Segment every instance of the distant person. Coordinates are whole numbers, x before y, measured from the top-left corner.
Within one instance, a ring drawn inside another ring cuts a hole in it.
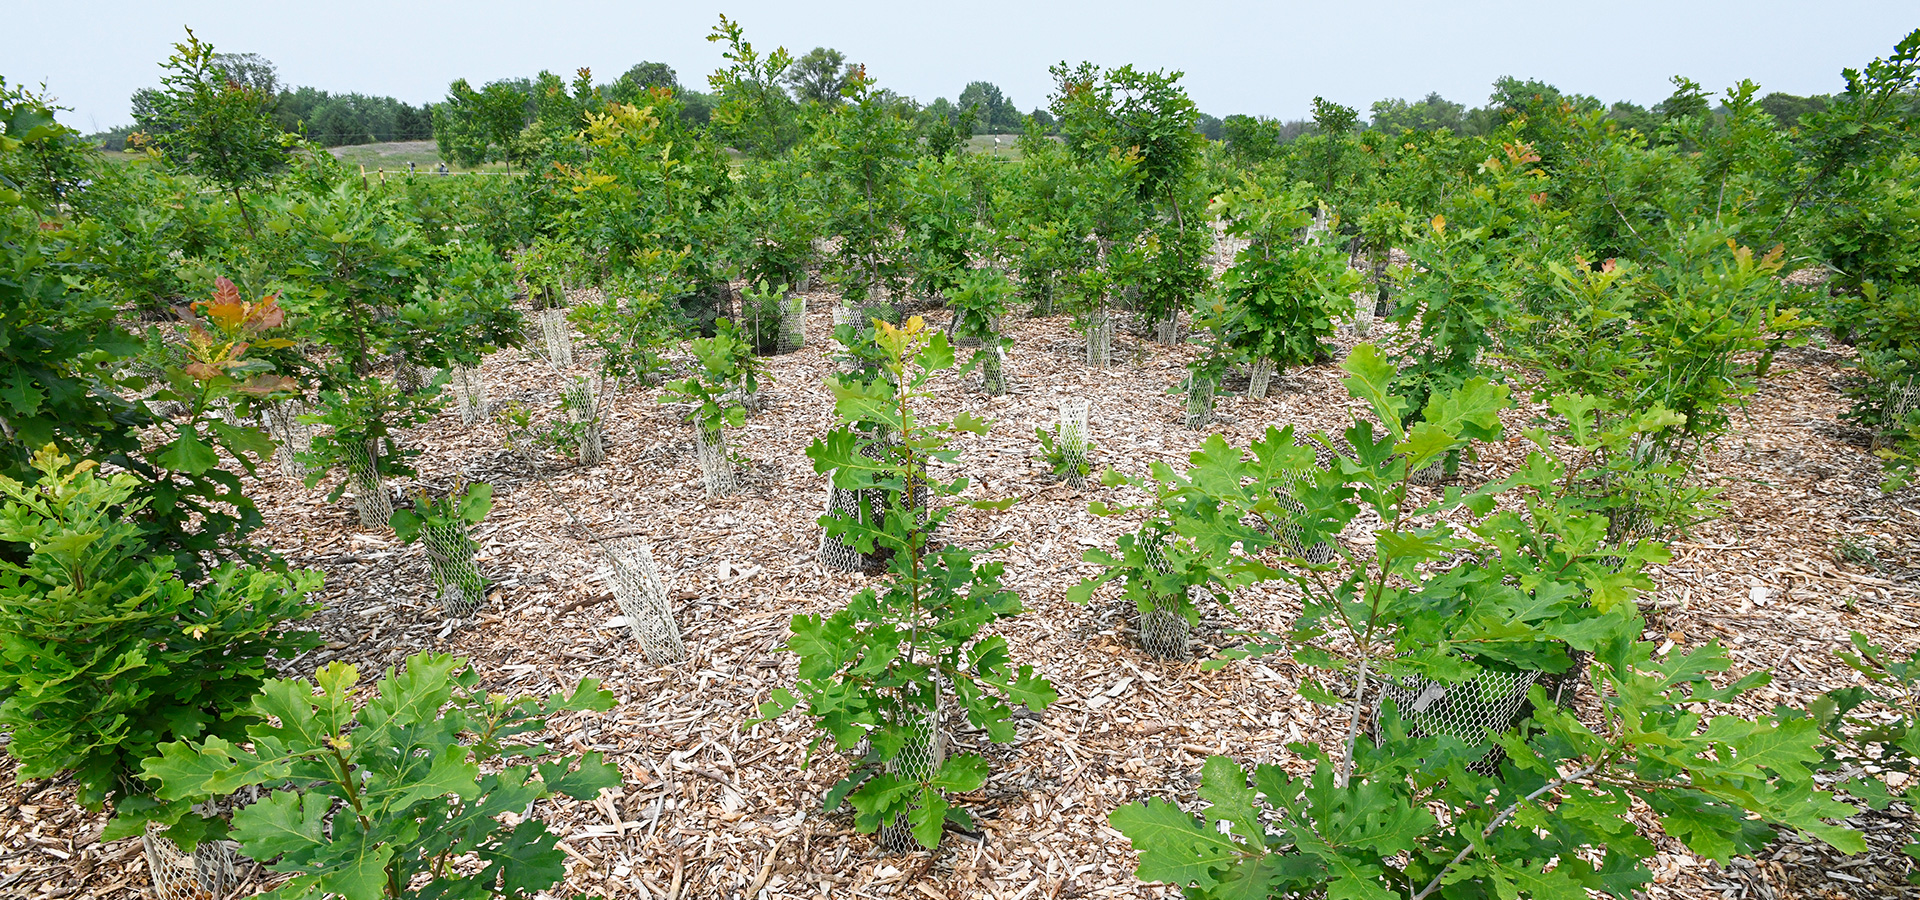
[[[412,160],[408,162],[409,172],[410,177],[415,174],[415,164]]]
[[[449,172],[447,165],[443,161],[438,164],[438,174],[444,176],[448,174]]]

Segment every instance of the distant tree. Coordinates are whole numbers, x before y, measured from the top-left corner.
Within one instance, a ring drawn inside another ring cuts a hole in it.
[[[1643,135],[1652,135],[1658,128],[1661,120],[1657,114],[1629,101],[1616,101],[1610,107],[1607,114],[1607,119],[1617,123],[1624,129],[1632,129]]]
[[[1016,108],[996,85],[984,81],[976,81],[967,85],[960,94],[955,105],[961,109],[974,109],[976,120],[975,133],[1014,133],[1021,130],[1021,117]]]
[[[1660,115],[1665,121],[1702,116],[1709,112],[1710,106],[1706,91],[1699,83],[1683,76],[1675,75],[1669,79],[1676,89],[1669,97],[1653,107],[1652,112]]]
[[[1223,136],[1223,119],[1203,113],[1200,113],[1194,128],[1209,140],[1218,142]]]
[[[1448,101],[1436,92],[1430,92],[1424,99],[1413,103],[1397,97],[1375,101],[1370,108],[1370,128],[1391,134],[1398,134],[1408,130],[1425,131],[1444,129],[1456,133],[1463,132],[1466,109],[1464,104]]]
[[[1278,153],[1281,145],[1280,134],[1280,123],[1272,119],[1254,117],[1242,114],[1233,114],[1222,120],[1221,132],[1227,151],[1242,162],[1255,163],[1270,159]]]
[[[679,92],[681,88],[675,70],[665,63],[644,61],[632,66],[619,80],[640,88],[666,87]]]
[[[1803,97],[1774,91],[1759,100],[1760,108],[1772,116],[1781,127],[1786,128],[1797,126],[1803,116],[1824,111],[1828,106],[1830,99],[1828,95],[1816,95]]]
[[[175,54],[165,63],[161,89],[151,96],[146,119],[139,122],[151,137],[151,145],[176,169],[202,178],[231,194],[251,234],[253,227],[241,191],[269,180],[287,165],[285,136],[274,120],[275,95],[230,78],[226,70],[221,68],[211,45],[198,39],[188,28],[186,42],[175,44]]]
[[[1044,131],[1049,134],[1057,133],[1057,122],[1046,107],[1036,107],[1026,118],[1034,123]]]
[[[487,85],[482,91],[474,91],[464,78],[451,83],[447,100],[435,106],[433,114],[434,135],[442,155],[464,166],[474,166],[497,155],[507,162],[509,171],[516,154],[516,140],[529,119],[527,96],[510,81],[497,81]]]
[[[857,66],[847,62],[845,54],[835,49],[816,47],[793,62],[782,78],[799,102],[835,106],[841,102],[843,92],[851,82]]]
[[[276,67],[269,59],[254,53],[242,53],[236,54],[218,53],[213,56],[212,67],[225,73],[228,80],[268,95],[277,96],[280,91]]]

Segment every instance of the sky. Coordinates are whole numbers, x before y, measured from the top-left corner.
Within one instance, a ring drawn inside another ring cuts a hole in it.
[[[833,47],[865,66],[880,85],[927,103],[978,79],[994,83],[1024,111],[1043,104],[1053,85],[1047,67],[1065,60],[1183,71],[1182,83],[1204,113],[1305,118],[1315,95],[1362,109],[1385,96],[1416,100],[1431,91],[1471,106],[1483,105],[1497,76],[1535,77],[1569,91],[1651,105],[1670,93],[1669,76],[1685,74],[1716,92],[1750,77],[1766,92],[1823,93],[1840,89],[1842,67],[1862,67],[1920,24],[1920,3],[1867,0],[1706,2],[1627,0],[1607,3],[1431,2],[1145,2],[1062,3],[985,0],[934,4],[848,0],[836,4],[736,0],[730,3],[567,0],[469,0],[458,4],[365,2],[353,0],[313,3],[0,0],[0,16],[13,33],[0,52],[0,76],[11,84],[41,85],[71,111],[62,120],[86,133],[130,123],[129,98],[134,90],[157,85],[162,63],[188,26],[220,52],[257,52],[276,63],[282,83],[393,97],[417,104],[444,99],[449,82],[463,76],[476,85],[548,69],[567,77],[585,65],[604,83],[643,59],[668,63],[686,85],[705,89],[705,76],[721,64],[720,46],[704,40],[722,11],[740,23],[759,49]]]

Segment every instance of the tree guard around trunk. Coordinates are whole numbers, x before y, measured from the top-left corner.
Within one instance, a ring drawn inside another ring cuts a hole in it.
[[[1157,343],[1167,346],[1175,346],[1179,344],[1180,331],[1177,313],[1169,312],[1166,316],[1155,321],[1154,326],[1155,339]]]
[[[696,455],[701,472],[703,484],[707,498],[715,498],[731,494],[737,489],[736,473],[727,446],[723,427],[718,424],[695,421]]]
[[[1003,396],[1008,392],[1009,386],[1006,370],[1007,357],[1004,347],[995,347],[990,350],[982,350],[982,391],[989,396]]]
[[[1189,642],[1190,624],[1180,609],[1176,598],[1155,595],[1149,608],[1139,614],[1139,635],[1142,647],[1149,655],[1159,659],[1179,660],[1190,658]],[[1160,545],[1153,543],[1147,545],[1145,551],[1149,564],[1162,574],[1170,572],[1171,568]]]
[[[614,597],[627,621],[631,633],[649,662],[662,665],[680,663],[688,658],[688,651],[682,639],[662,575],[647,545],[639,537],[624,537],[601,542],[600,547],[611,565],[610,576]]]
[[[421,539],[428,556],[430,572],[436,591],[437,601],[443,612],[454,619],[471,617],[485,601],[485,582],[474,559],[478,546],[464,526],[429,525],[422,531]]]
[[[578,459],[582,466],[596,465],[605,461],[606,455],[599,406],[598,390],[594,381],[587,379],[577,379],[566,389],[563,404],[572,422],[579,426]]]
[[[567,368],[574,364],[573,349],[570,327],[566,317],[567,309],[557,307],[540,310],[538,314],[543,340],[546,346],[546,358],[553,366]]]
[[[462,425],[473,425],[485,419],[487,408],[487,403],[484,383],[479,368],[455,365],[451,370],[451,382]]]
[[[270,434],[276,443],[274,458],[285,475],[296,480],[304,480],[313,469],[300,458],[311,450],[314,427],[298,420],[307,410],[302,400],[297,398],[274,402],[265,412],[265,421]]]
[[[1272,377],[1275,373],[1276,365],[1272,359],[1267,357],[1262,357],[1253,361],[1249,367],[1249,378],[1248,397],[1256,399],[1262,399],[1267,395]]]
[[[1887,414],[1884,424],[1890,433],[1875,434],[1872,445],[1876,450],[1904,434],[1904,423],[1911,412],[1920,407],[1920,380],[1910,376],[1903,384],[1896,380],[1889,380],[1887,387]]]
[[[1089,366],[1104,367],[1111,365],[1112,353],[1113,322],[1110,314],[1105,309],[1096,309],[1089,313],[1085,332],[1086,336],[1086,361]]]
[[[1070,487],[1077,489],[1083,488],[1087,477],[1082,474],[1082,468],[1090,470],[1090,450],[1089,431],[1091,402],[1085,398],[1062,399],[1059,407],[1058,445],[1067,465],[1066,480]]]
[[[1377,743],[1384,737],[1380,725],[1384,701],[1391,698],[1410,737],[1453,737],[1471,744],[1486,742],[1491,734],[1505,733],[1523,723],[1534,710],[1527,693],[1536,683],[1544,689],[1549,703],[1565,707],[1575,702],[1590,654],[1572,650],[1569,670],[1558,674],[1526,670],[1510,670],[1488,667],[1462,682],[1451,684],[1411,676],[1374,682],[1372,735]],[[1505,754],[1495,745],[1484,758],[1468,767],[1485,775],[1493,772]]]
[[[1353,292],[1349,299],[1355,303],[1355,316],[1353,324],[1354,334],[1363,337],[1369,334],[1376,317],[1377,310],[1375,298],[1369,295],[1365,290]]]
[[[347,473],[361,527],[371,530],[387,529],[393,512],[392,501],[378,466],[378,451],[373,440],[364,444],[353,444],[348,447]]]
[[[181,851],[175,843],[161,834],[164,829],[150,823],[142,837],[142,848],[152,884],[152,897],[156,900],[224,900],[238,886],[237,859],[237,842],[208,840],[201,842],[191,854]]]
[[[1189,374],[1186,386],[1186,404],[1184,422],[1185,427],[1190,430],[1201,430],[1213,421],[1213,404],[1215,385],[1212,380]]]
[[[913,733],[898,755],[887,763],[887,770],[915,782],[927,780],[945,762],[946,738],[943,720],[943,697],[936,683],[932,707],[912,723]],[[893,853],[907,853],[921,848],[912,833],[906,817],[902,814],[894,823],[880,827],[878,839],[883,849]],[[917,710],[908,710],[906,714],[912,717]]]

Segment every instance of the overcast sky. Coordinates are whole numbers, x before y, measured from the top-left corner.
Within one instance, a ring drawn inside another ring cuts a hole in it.
[[[1052,84],[1046,68],[1062,60],[1182,70],[1189,94],[1207,113],[1305,117],[1315,94],[1362,109],[1383,96],[1416,99],[1432,91],[1473,106],[1484,103],[1492,81],[1503,74],[1545,80],[1566,90],[1649,105],[1667,96],[1669,75],[1685,74],[1717,92],[1744,77],[1794,95],[1835,91],[1842,67],[1861,67],[1920,24],[1920,3],[1870,0],[1699,2],[1673,0],[1567,4],[1504,2],[1141,2],[1063,3],[972,0],[937,4],[852,2],[591,2],[587,0],[478,0],[446,5],[338,0],[323,3],[0,0],[11,32],[0,55],[0,75],[12,83],[40,84],[71,109],[69,124],[88,132],[130,122],[128,95],[158,82],[159,66],[188,25],[222,52],[256,52],[276,62],[283,83],[391,96],[417,104],[442,99],[451,79],[487,80],[588,67],[604,82],[641,60],[665,61],[695,88],[720,63],[719,47],[704,40],[720,11],[741,22],[757,48],[833,46],[865,65],[881,85],[924,101],[953,96],[970,80],[991,80],[1024,111],[1044,103]]]

